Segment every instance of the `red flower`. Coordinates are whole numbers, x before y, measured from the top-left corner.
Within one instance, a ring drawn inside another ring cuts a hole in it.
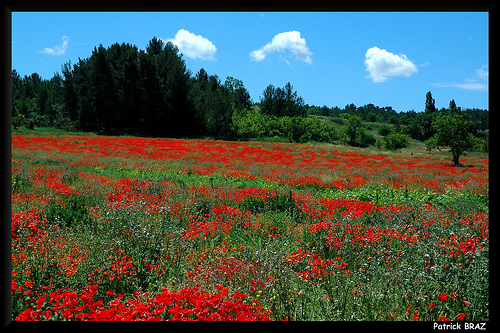
[[[42,306],[45,300],[45,297],[41,296],[39,296],[36,302],[37,305],[36,310],[39,310]]]
[[[436,306],[437,305],[435,302],[431,304],[427,304],[426,307],[428,309],[430,309]]]
[[[419,312],[420,311],[416,310],[415,311],[412,316],[413,319],[416,320],[420,320],[419,316],[418,318]]]
[[[444,300],[445,302],[448,296],[447,294],[441,294],[437,296],[439,297],[439,299],[444,302]]]
[[[465,313],[462,313],[457,316],[457,320],[462,320],[466,318],[466,317]]]

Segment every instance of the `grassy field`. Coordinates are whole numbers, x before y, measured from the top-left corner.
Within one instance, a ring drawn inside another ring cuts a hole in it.
[[[32,134],[23,133],[12,136],[12,319],[17,320],[295,320],[427,321],[450,320],[489,321],[489,167],[487,153],[472,153],[462,158],[463,167],[453,167],[447,152],[426,152],[418,143],[396,152],[322,144],[309,144],[176,140],[55,133]]]

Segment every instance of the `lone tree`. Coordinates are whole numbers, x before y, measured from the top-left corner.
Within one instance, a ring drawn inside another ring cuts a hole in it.
[[[471,133],[469,131],[467,122],[463,116],[453,112],[452,114],[442,115],[438,117],[433,121],[432,126],[436,132],[432,137],[425,141],[425,144],[428,150],[435,149],[442,150],[440,148],[449,147],[452,154],[452,160],[455,166],[459,166],[459,158],[463,152],[478,145],[480,143],[480,139],[476,137]]]
[[[345,128],[345,133],[348,137],[348,141],[350,144],[354,144],[356,140],[357,136],[359,136],[360,131],[363,126],[361,117],[356,115],[348,115],[347,122],[348,120],[348,125],[346,129]]]

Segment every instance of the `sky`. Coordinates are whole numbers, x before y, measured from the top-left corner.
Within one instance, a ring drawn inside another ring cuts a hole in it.
[[[288,81],[307,104],[342,108],[351,103],[361,106],[371,103],[380,107],[390,106],[398,112],[412,110],[419,112],[424,109],[426,92],[431,91],[437,108],[447,107],[452,99],[463,108],[488,109],[488,80],[489,12],[12,12],[12,66],[22,77],[36,72],[44,79],[51,79],[56,71],[61,73],[61,66],[70,60],[73,64],[90,56],[94,46],[102,45],[107,48],[114,43],[130,43],[144,50],[153,36],[174,43],[183,55],[187,67],[194,75],[203,67],[210,76],[216,74],[223,83],[228,75],[241,80],[249,92],[254,102],[259,102],[265,88],[270,84],[282,88]]]

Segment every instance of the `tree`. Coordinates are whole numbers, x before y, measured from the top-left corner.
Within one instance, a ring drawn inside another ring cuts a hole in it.
[[[459,166],[459,158],[463,152],[480,144],[480,139],[476,137],[468,131],[468,125],[463,116],[459,114],[455,113],[453,114],[441,115],[434,120],[433,127],[436,132],[431,138],[425,141],[426,146],[428,150],[435,149],[439,150],[445,147],[449,147],[452,154],[452,160],[455,166]]]
[[[93,100],[94,101],[98,125],[98,130],[107,133],[112,133],[117,131],[116,125],[120,123],[121,114],[118,105],[118,96],[117,96],[115,83],[112,74],[113,73],[109,56],[110,49],[106,49],[100,43],[99,47],[94,47],[90,61],[91,71],[90,76],[92,84],[91,89]]]
[[[159,79],[153,56],[151,53],[140,51],[138,56],[139,68],[138,97],[140,99],[138,102],[139,108],[137,109],[139,121],[138,129],[140,133],[155,136],[160,135],[160,110],[162,109],[161,102],[162,102]]]
[[[348,125],[346,129],[345,128],[345,132],[348,138],[348,141],[350,144],[354,144],[358,135],[359,130],[362,126],[362,118],[356,115],[348,115]]]
[[[303,98],[299,96],[296,91],[293,91],[293,87],[289,81],[283,88],[276,88],[271,84],[266,87],[261,98],[261,109],[262,113],[279,117],[287,116],[291,117],[298,116],[305,116],[307,111]]]
[[[453,113],[455,113],[461,111],[460,107],[457,107],[456,103],[455,103],[454,99],[452,99],[449,104],[448,110]]]
[[[262,113],[265,114],[274,114],[274,106],[275,96],[274,98],[275,92],[275,87],[271,84],[269,84],[265,89],[263,92],[261,99],[261,103],[260,108]]]
[[[64,77],[62,82],[63,90],[63,100],[65,113],[64,116],[71,122],[77,122],[78,118],[78,112],[77,107],[78,101],[75,90],[74,81],[74,74],[73,76],[71,61],[69,61],[62,65],[62,73]]]
[[[231,95],[232,102],[232,106],[234,110],[239,110],[250,107],[252,103],[250,98],[250,94],[244,86],[243,82],[240,80],[230,76],[227,76],[224,85],[225,87]]]
[[[159,57],[162,63],[158,65],[161,86],[164,90],[163,93],[166,112],[164,119],[166,132],[161,135],[168,135],[178,137],[189,137],[196,134],[196,128],[192,126],[195,120],[195,109],[191,101],[188,97],[191,88],[190,73],[187,69],[185,62],[182,58],[182,54],[179,53],[178,47],[169,41],[165,46]]]
[[[306,108],[304,106],[304,101],[302,97],[298,95],[297,91],[293,91],[293,86],[289,81],[283,89],[285,101],[285,115],[293,117],[296,116],[304,116],[306,112]]]
[[[205,124],[208,134],[216,138],[228,139],[233,137],[232,120],[233,111],[231,104],[231,96],[224,86],[221,86],[208,95],[207,104],[207,110],[205,114]]]
[[[435,104],[435,99],[432,98],[432,94],[429,90],[426,95],[425,103],[425,107],[424,111],[427,113],[433,113],[436,111]]]
[[[149,42],[147,47],[146,48],[146,53],[152,56],[154,56],[160,54],[163,49],[163,42],[159,39],[155,37],[152,37],[154,38],[150,41]]]

